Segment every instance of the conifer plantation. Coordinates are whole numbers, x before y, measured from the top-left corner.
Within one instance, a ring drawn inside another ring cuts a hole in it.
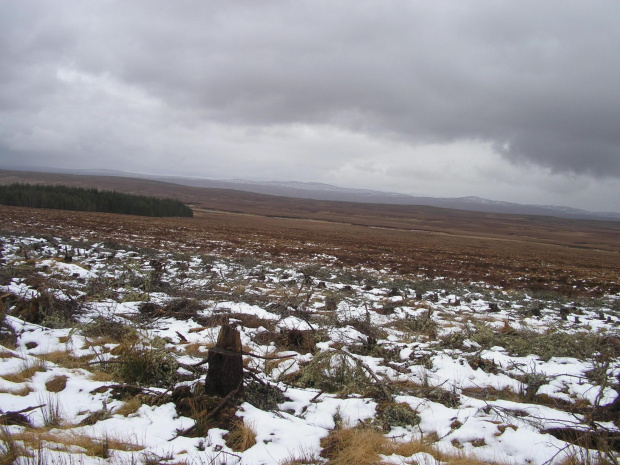
[[[148,196],[127,194],[111,191],[100,191],[94,188],[88,189],[55,185],[37,185],[17,183],[0,186],[0,204],[11,206],[100,212],[125,214],[155,217],[192,217],[193,213],[190,207],[177,200],[169,198],[162,199]]]

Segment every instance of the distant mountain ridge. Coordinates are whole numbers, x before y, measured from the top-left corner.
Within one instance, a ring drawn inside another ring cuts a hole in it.
[[[236,179],[232,180],[216,180],[163,176],[147,176],[151,179],[191,186],[221,188],[271,195],[319,200],[348,201],[348,202],[430,206],[442,208],[492,213],[536,215],[575,219],[607,220],[620,221],[620,213],[610,212],[593,212],[569,207],[545,205],[525,205],[501,201],[496,201],[473,196],[454,198],[419,197],[403,194],[361,189],[344,188],[321,183],[307,183],[292,181],[288,182],[270,181],[253,181]]]
[[[569,207],[548,205],[527,205],[493,200],[472,196],[453,198],[441,198],[417,196],[364,189],[346,188],[315,182],[283,181],[255,181],[240,179],[219,180],[195,177],[151,175],[104,169],[90,170],[64,170],[48,168],[33,169],[29,167],[28,171],[38,171],[74,174],[127,177],[153,180],[194,187],[229,189],[253,193],[303,199],[365,203],[403,205],[417,205],[489,213],[548,216],[573,219],[620,221],[620,212],[593,212]]]

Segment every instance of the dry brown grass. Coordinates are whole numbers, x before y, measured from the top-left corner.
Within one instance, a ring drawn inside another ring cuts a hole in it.
[[[3,375],[2,378],[10,382],[17,383],[23,383],[30,380],[35,373],[40,372],[45,372],[47,369],[43,360],[36,360],[33,362],[29,362],[24,365],[20,371],[14,373]]]
[[[138,410],[142,405],[142,401],[139,397],[135,397],[130,400],[124,403],[113,412],[120,415],[125,416],[130,415],[138,411]]]
[[[422,452],[431,455],[438,463],[442,462],[448,465],[477,465],[490,464],[499,465],[499,462],[486,462],[463,453],[449,454],[440,452],[431,444],[437,440],[436,435],[430,435],[421,439],[404,442],[389,439],[376,429],[364,427],[333,429],[328,436],[321,441],[322,451],[321,456],[328,459],[328,465],[380,465],[386,463],[380,460],[380,455],[388,455],[396,454],[405,457]]]
[[[558,465],[590,465],[594,464],[599,465],[612,465],[617,464],[617,457],[613,456],[613,457],[610,461],[609,457],[603,457],[599,456],[593,459],[592,457],[588,456],[585,452],[574,449],[569,452],[569,455],[560,462],[558,462]]]
[[[297,453],[292,455],[288,458],[278,463],[278,465],[320,465],[324,463],[324,461],[318,454],[302,450]]]
[[[26,450],[25,450],[20,443],[19,445],[10,430],[4,426],[0,426],[0,465],[11,465],[15,463],[19,457],[24,457],[28,455]]]
[[[394,454],[401,455],[406,457],[420,452],[427,453],[434,456],[439,456],[439,455],[428,442],[430,441],[418,440],[411,441],[402,443],[392,443],[392,448],[391,452]]]
[[[504,387],[503,389],[499,390],[489,386],[484,388],[474,387],[464,388],[461,393],[466,396],[489,401],[506,400],[516,402],[522,402],[523,398],[520,394],[516,392],[509,387]]]
[[[64,375],[55,376],[46,382],[45,385],[48,392],[57,393],[63,391],[66,387],[68,377]]]
[[[0,389],[0,393],[6,393],[19,396],[24,397],[33,392],[33,389],[31,388],[26,384],[25,384],[21,386],[20,386],[13,390],[11,389]]]
[[[60,351],[56,351],[45,354],[39,355],[38,358],[47,362],[50,362],[63,367],[71,369],[79,368],[88,369],[89,367],[88,363],[96,356],[91,355],[76,357],[68,351]]]
[[[236,452],[244,452],[256,444],[256,436],[255,425],[252,421],[247,423],[242,420],[234,423],[226,438],[226,445]]]
[[[76,434],[70,431],[61,431],[57,429],[52,430],[38,429],[30,429],[23,432],[11,434],[14,441],[21,441],[30,450],[44,450],[48,448],[52,448],[63,451],[74,452],[76,447],[80,449],[82,453],[92,457],[109,458],[112,450],[127,451],[139,451],[145,448],[135,439],[124,439],[108,436],[98,437],[93,437],[83,434]]]
[[[90,372],[90,376],[89,377],[92,381],[107,382],[114,381],[115,377],[112,373],[105,372],[100,370],[95,370]]]
[[[323,450],[320,455],[329,459],[329,465],[375,465],[381,463],[379,454],[389,454],[389,440],[382,434],[376,430],[368,428],[347,428],[333,430],[328,436],[321,441],[321,446]]]
[[[43,210],[0,206],[0,213],[13,230],[70,235],[86,235],[98,240],[126,243],[131,237],[131,245],[158,249],[176,247],[180,250],[201,253],[221,252],[240,257],[247,252],[239,251],[251,243],[253,256],[259,260],[263,257],[278,261],[282,255],[294,260],[322,254],[334,255],[342,265],[386,268],[402,274],[417,273],[423,268],[430,277],[438,275],[457,279],[482,280],[508,288],[552,289],[562,293],[573,295],[618,291],[617,276],[620,272],[618,233],[620,222],[593,222],[513,215],[496,215],[428,208],[308,201],[212,190],[207,194],[195,191],[194,204],[209,203],[211,211],[197,211],[192,219],[139,217],[98,213]]]
[[[268,375],[270,375],[273,371],[275,369],[282,363],[288,360],[284,359],[277,359],[275,360],[266,360],[265,362],[264,369],[264,373]],[[269,353],[269,357],[276,357],[280,356],[280,352]]]
[[[275,330],[276,324],[277,322],[273,320],[269,320],[261,318],[255,315],[242,313],[235,313],[230,315],[231,318],[235,320],[239,320],[242,325],[247,328],[256,328],[263,327],[271,331]]]
[[[185,354],[197,358],[203,358],[207,357],[208,353],[208,349],[212,348],[215,345],[212,343],[189,343],[183,346]]]
[[[480,460],[474,457],[463,455],[456,455],[447,459],[444,463],[447,465],[485,465],[498,464],[498,462],[493,462]]]
[[[97,337],[86,339],[82,349],[88,349],[93,347],[97,348],[103,352],[109,351],[109,349],[102,347],[108,344],[115,345],[119,343],[117,339],[107,336],[100,336]]]

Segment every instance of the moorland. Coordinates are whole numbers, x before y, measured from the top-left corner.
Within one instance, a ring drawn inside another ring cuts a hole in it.
[[[0,463],[39,464],[277,464],[281,465],[446,464],[450,465],[509,464],[564,465],[618,463],[620,455],[620,240],[620,222],[593,222],[542,217],[486,214],[421,207],[315,201],[182,186],[127,178],[91,177],[3,171],[0,182],[56,183],[136,194],[177,198],[193,206],[194,218],[155,218],[116,214],[0,206]],[[223,328],[238,335],[243,366],[239,386],[225,395],[210,391],[211,353],[228,353],[218,345]]]
[[[364,266],[432,277],[442,276],[468,280],[481,280],[506,287],[545,289],[573,295],[618,292],[618,277],[620,273],[620,222],[575,220],[536,216],[491,214],[420,206],[408,206],[322,201],[271,196],[229,190],[198,188],[146,180],[115,177],[0,171],[0,183],[23,182],[71,185],[136,194],[175,198],[192,206],[196,218],[149,220],[130,216],[42,211],[33,216],[29,210],[1,207],[0,211],[8,223],[42,233],[64,229],[72,235],[83,228],[99,238],[156,248],[163,245],[201,252],[224,250],[228,253],[259,255],[272,258],[287,257],[294,259],[329,255],[345,266]]]

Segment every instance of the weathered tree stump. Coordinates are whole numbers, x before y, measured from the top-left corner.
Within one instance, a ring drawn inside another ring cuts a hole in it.
[[[216,346],[210,349],[208,355],[208,369],[205,384],[205,393],[214,395],[225,396],[236,390],[242,392],[243,372],[242,347],[239,332],[226,323],[223,323],[220,330]]]
[[[329,311],[333,311],[337,310],[338,306],[336,299],[328,297],[325,300],[324,310]]]

